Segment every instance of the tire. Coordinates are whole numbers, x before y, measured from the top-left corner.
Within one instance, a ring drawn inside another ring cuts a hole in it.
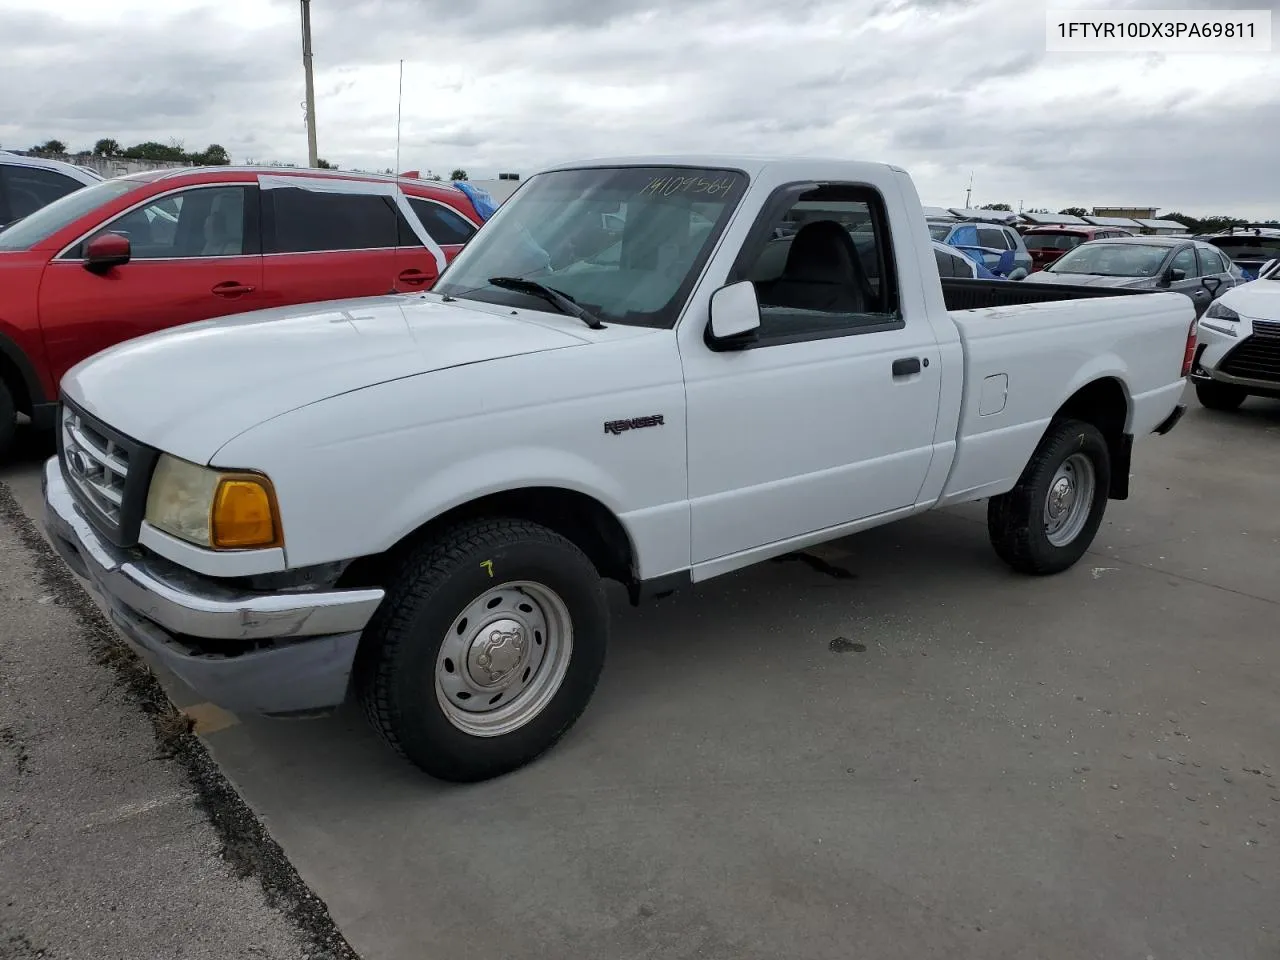
[[[528,764],[555,744],[581,716],[591,698],[603,668],[609,630],[609,614],[602,581],[593,563],[571,541],[540,525],[513,519],[486,519],[463,524],[411,551],[365,633],[355,671],[357,690],[371,724],[394,749],[432,777],[451,782],[477,782],[502,775]]]
[[[17,426],[16,417],[16,408],[11,391],[5,382],[0,378],[0,459],[5,458],[12,448]]]
[[[1238,409],[1249,394],[1243,388],[1210,380],[1196,382],[1195,387],[1197,397],[1202,406],[1212,410],[1229,412]]]
[[[1095,426],[1081,421],[1067,420],[1052,424],[1011,492],[991,498],[988,504],[988,527],[990,540],[998,556],[1016,571],[1037,576],[1060,573],[1074,565],[1091,545],[1105,513],[1111,476],[1110,456],[1106,440]],[[1051,491],[1059,495],[1075,483],[1076,499],[1064,505],[1057,496],[1050,502]]]

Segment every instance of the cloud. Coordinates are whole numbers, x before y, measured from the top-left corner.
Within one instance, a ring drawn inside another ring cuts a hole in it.
[[[365,0],[312,5],[320,156],[348,167],[381,169],[395,163],[398,65],[404,58],[401,167],[489,176],[577,157],[662,152],[734,152],[839,156],[895,162],[913,172],[925,203],[959,204],[972,170],[975,200],[1057,208],[1072,204],[1157,205],[1186,212],[1276,216],[1273,162],[1280,139],[1280,59],[1272,55],[1047,54],[1043,6],[1015,0],[600,0],[474,0]],[[147,1],[5,0],[5,58],[0,63],[0,144],[22,147],[53,137],[84,147],[103,136],[126,142],[179,138],[191,147],[220,142],[238,159],[305,161],[298,4],[293,0],[170,0],[162,9]],[[1144,0],[1120,5],[1148,9],[1231,8],[1208,0]],[[1049,0],[1054,7],[1097,8],[1096,0]],[[1280,12],[1280,0],[1255,0],[1248,6]]]

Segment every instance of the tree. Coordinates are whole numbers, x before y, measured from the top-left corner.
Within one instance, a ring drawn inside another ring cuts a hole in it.
[[[984,204],[978,209],[997,211],[1012,212],[1012,208],[1009,204],[1003,203]]]
[[[65,142],[55,139],[51,139],[40,145],[33,146],[31,152],[64,155],[68,152]]]
[[[465,170],[460,168],[456,168],[451,172],[449,179],[452,181],[464,181],[468,180],[468,176]]]
[[[120,145],[115,139],[109,138],[103,138],[96,142],[92,151],[94,155],[104,157],[113,157],[119,155],[121,151]]]
[[[322,158],[317,158],[316,167],[320,169],[338,169],[337,165],[333,164]]]
[[[216,143],[210,145],[203,153],[189,155],[190,160],[200,165],[230,165],[230,156],[224,147]]]
[[[148,141],[126,148],[121,154],[124,158],[154,161],[183,162],[189,158],[179,146],[163,144],[155,141]]]
[[[1081,217],[1088,215],[1088,211],[1082,207],[1069,207],[1057,211],[1061,215],[1065,215]]]
[[[1052,212],[1046,208],[1033,207],[1024,212],[1031,214],[1049,214]]]

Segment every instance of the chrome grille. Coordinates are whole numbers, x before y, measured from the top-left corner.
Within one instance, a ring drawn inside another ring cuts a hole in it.
[[[127,436],[80,409],[63,396],[56,437],[61,470],[71,493],[85,516],[109,542],[120,548],[131,548],[136,544],[144,514],[147,492],[158,451]]]
[[[129,451],[103,431],[86,421],[80,413],[64,405],[62,409],[62,433],[61,454],[65,474],[82,498],[98,511],[114,526],[120,526],[129,467]]]
[[[1280,322],[1252,320],[1253,333],[1228,353],[1219,365],[1219,371],[1226,375],[1246,380],[1267,383],[1280,383]]]

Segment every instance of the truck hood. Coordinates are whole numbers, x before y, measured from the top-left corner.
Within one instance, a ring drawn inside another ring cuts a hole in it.
[[[71,368],[61,383],[66,396],[92,415],[133,438],[202,465],[227,441],[264,421],[309,404],[388,381],[477,362],[585,344],[591,341],[512,314],[511,309],[474,303],[463,306],[421,296],[388,295],[264,310],[185,325],[131,340],[104,351]]]
[[[1280,320],[1280,281],[1272,280],[1256,280],[1235,287],[1225,293],[1219,298],[1219,302],[1245,317],[1275,321]]]
[[[1033,280],[1039,283],[1056,283],[1073,285],[1126,288],[1141,288],[1154,286],[1155,278],[1145,277],[1133,277],[1045,272],[1037,272],[1026,278],[1024,282]]]

